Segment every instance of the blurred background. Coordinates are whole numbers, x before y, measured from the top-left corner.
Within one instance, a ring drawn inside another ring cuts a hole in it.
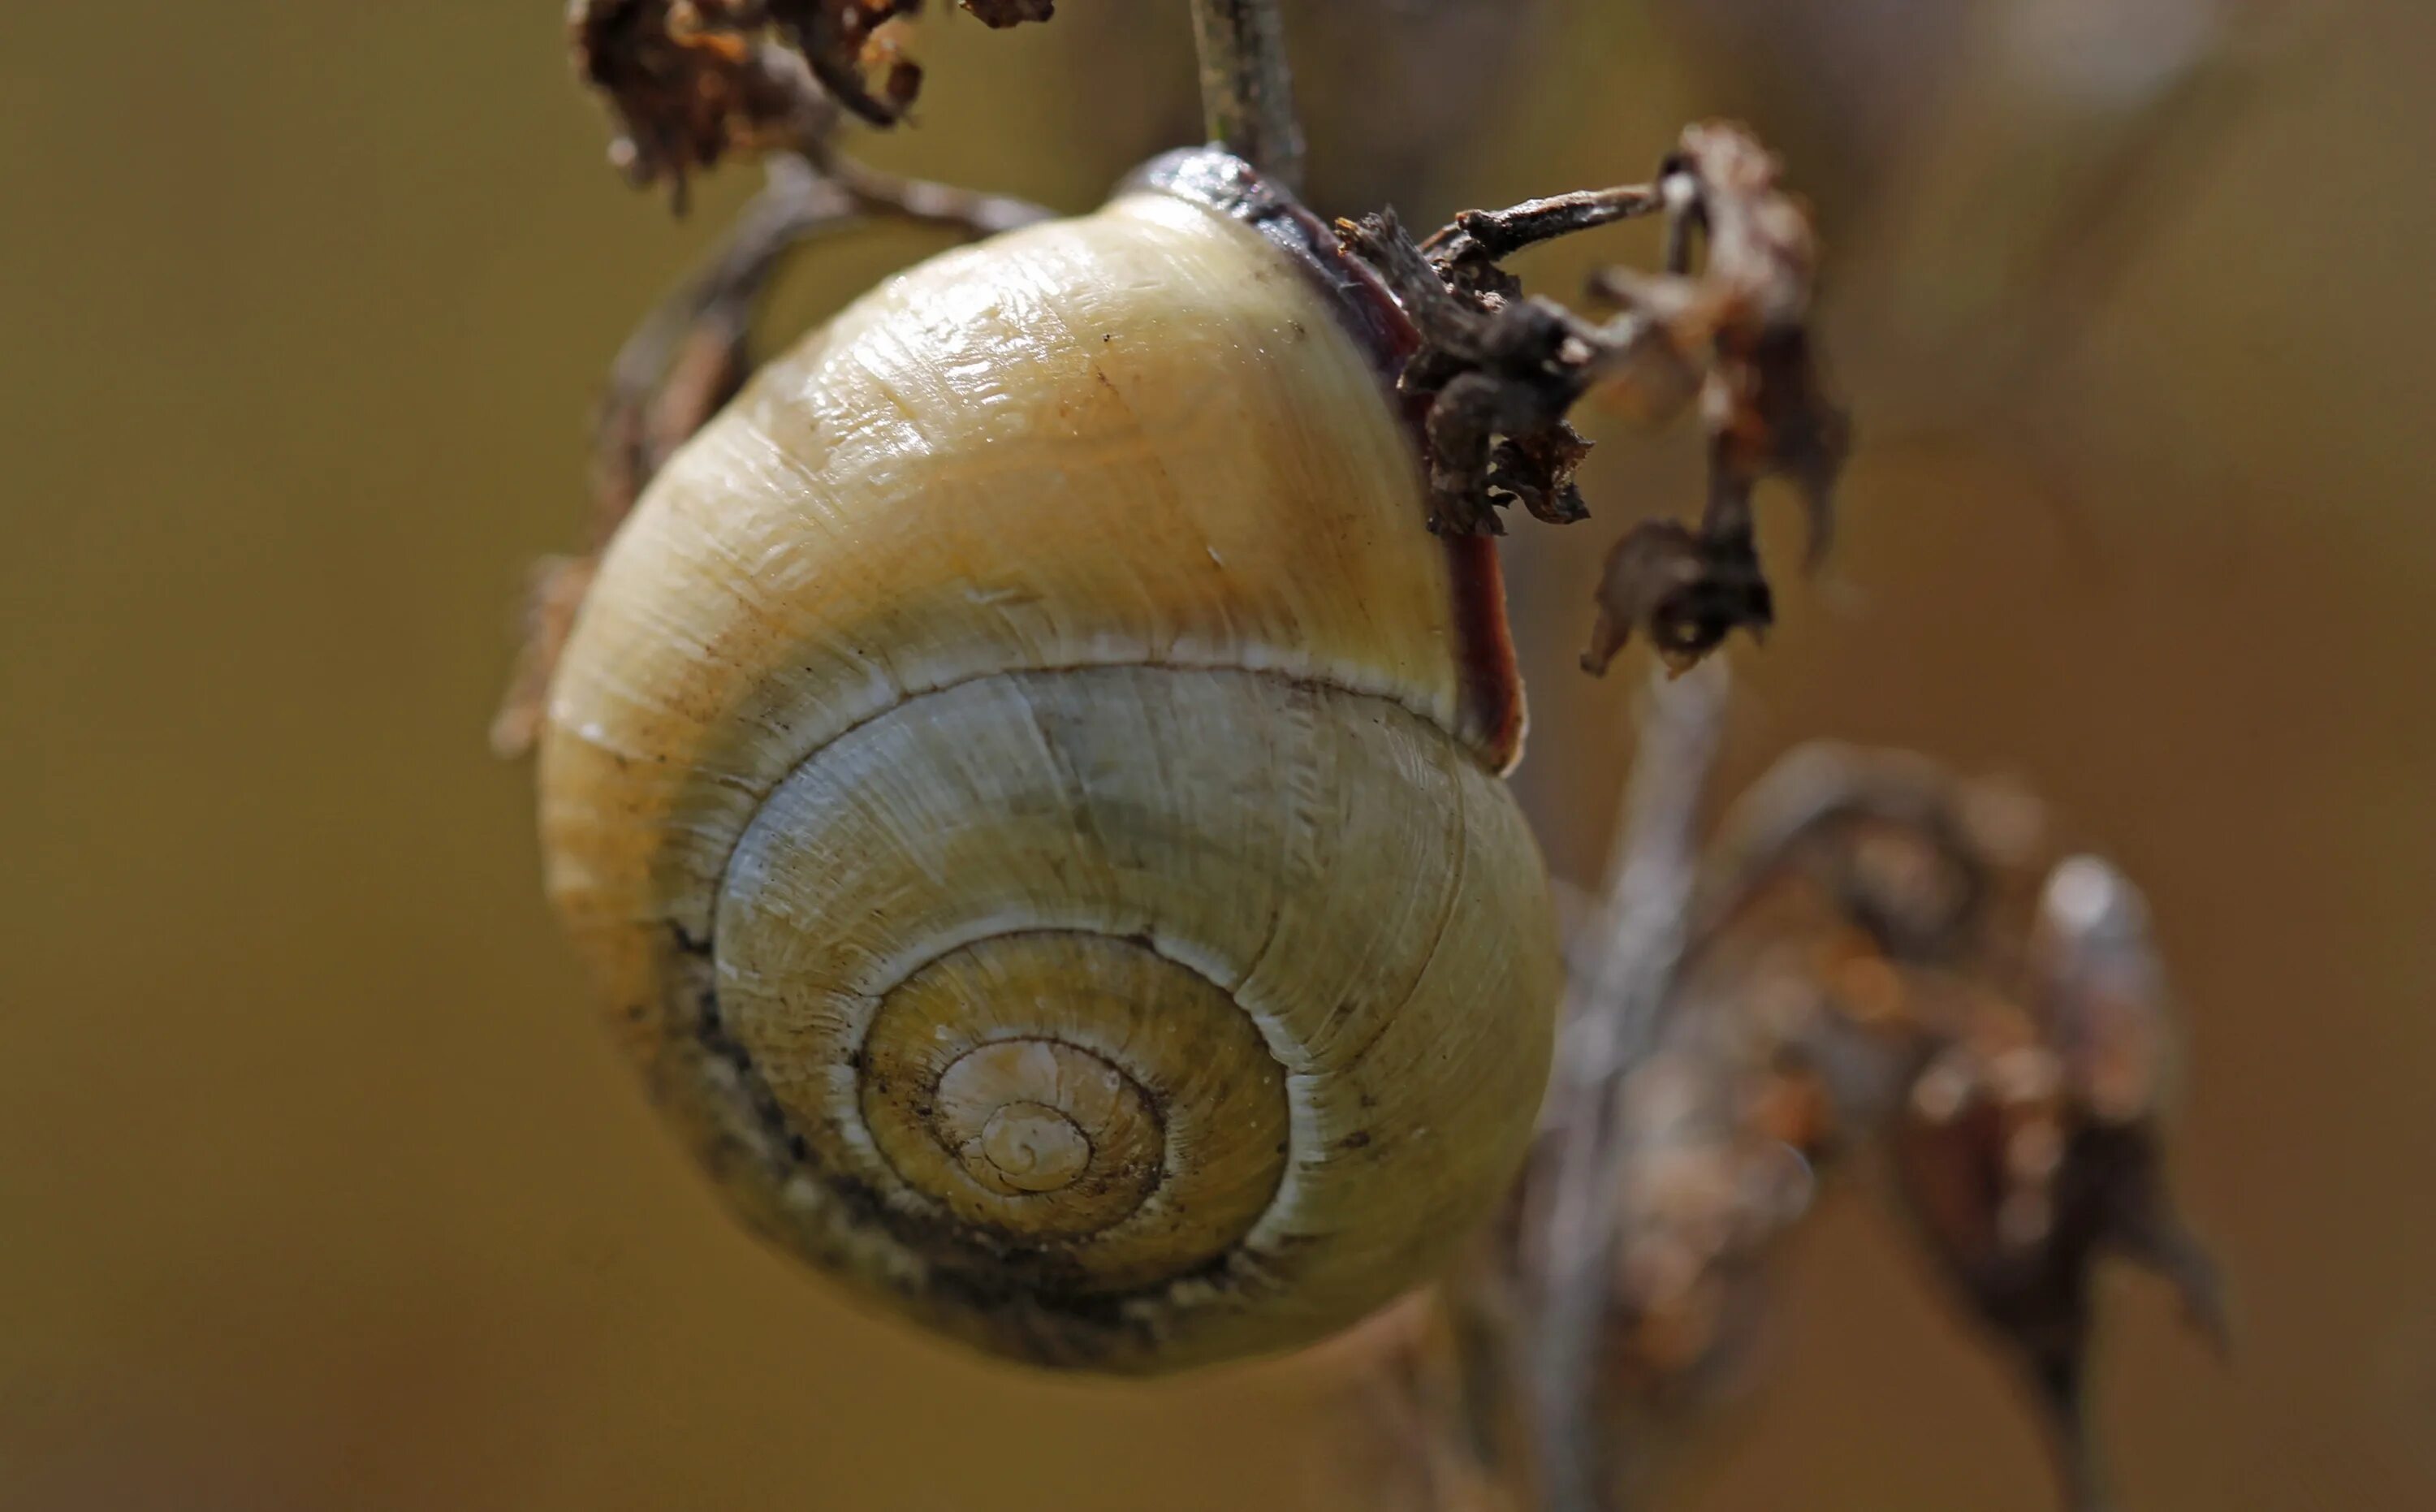
[[[1358,1507],[1341,1368],[1325,1357],[1122,1389],[1016,1374],[861,1317],[729,1224],[615,1062],[538,897],[527,772],[485,752],[527,562],[575,540],[586,409],[630,322],[699,254],[756,176],[724,171],[680,222],[602,165],[603,120],[568,77],[554,2],[8,6],[0,38],[0,1507],[20,1508],[773,1508],[896,1512]],[[1811,736],[1901,744],[2030,783],[2149,888],[2193,1036],[2175,1155],[2187,1208],[2230,1269],[2238,1347],[2229,1367],[2180,1330],[2160,1286],[2110,1285],[2096,1398],[2126,1505],[2159,1510],[2436,1506],[2436,596],[2423,408],[2436,393],[2436,202],[2422,175],[2436,119],[2436,9],[2406,0],[1302,0],[1291,9],[1322,209],[1397,203],[1408,219],[1645,174],[1687,117],[1753,118],[1815,198],[1831,250],[1828,354],[1862,426],[1839,552],[1823,579],[1786,585],[1770,644],[1744,649],[1727,791]],[[1782,1262],[1760,1388],[1672,1506],[2037,1510],[2050,1498],[2033,1428],[1888,1225],[1848,1192],[1807,1224]],[[885,165],[1084,208],[1135,160],[1197,133],[1182,0],[1066,0],[1054,24],[1000,35],[940,16],[920,125],[862,149]],[[1573,669],[1597,556],[1628,521],[1695,500],[1697,438],[1608,430],[1584,480],[1596,518],[1565,533],[1518,521],[1506,559],[1536,703],[1522,791],[1561,876],[1594,878],[1627,751],[1635,662],[1597,684]],[[804,325],[937,241],[888,230],[828,244],[786,288],[786,319]],[[1653,255],[1637,226],[1527,256],[1534,287],[1568,298],[1592,263]],[[1765,544],[1790,564],[1800,523],[1774,502]]]

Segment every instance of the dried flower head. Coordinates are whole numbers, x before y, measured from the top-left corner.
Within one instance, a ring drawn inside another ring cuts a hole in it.
[[[670,181],[681,198],[687,176],[732,154],[816,145],[833,132],[842,112],[875,126],[890,127],[904,119],[920,92],[923,72],[909,51],[910,28],[924,8],[924,0],[571,0],[567,22],[579,74],[606,96],[620,127],[612,156],[639,184]],[[996,28],[1051,18],[1053,0],[966,0],[965,9]]]

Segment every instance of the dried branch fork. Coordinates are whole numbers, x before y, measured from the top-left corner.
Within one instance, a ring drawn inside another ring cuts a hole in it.
[[[1475,1479],[1537,1480],[1539,1506],[1609,1508],[1736,1366],[1774,1242],[1809,1208],[1814,1182],[1863,1148],[1887,1155],[1895,1206],[1937,1269],[2023,1376],[2048,1426],[2067,1503],[2089,1512],[2106,1502],[2082,1408],[2096,1263],[2113,1254],[2150,1266],[2177,1285],[2193,1318],[2220,1342],[2224,1324],[2214,1268],[2173,1213],[2164,1180],[2162,1123],[2176,1037],[2140,895],[2114,867],[2087,854],[2051,860],[2036,806],[2003,788],[1959,783],[1915,757],[1816,747],[1790,756],[1745,799],[1720,844],[1679,957],[1665,931],[1624,921],[1666,917],[1664,902],[1632,907],[1629,860],[1593,936],[1610,943],[1580,1004],[1573,1064],[1604,1080],[1606,1104],[1560,1085],[1540,1159],[1517,1195],[1514,1225],[1487,1241],[1441,1298],[1453,1364],[1440,1376],[1441,1437],[1478,1448]],[[1638,795],[1626,857],[1677,854],[1697,782],[1696,708],[1660,703],[1644,756],[1676,775],[1633,777],[1637,793],[1675,792],[1650,814]],[[1638,1037],[1647,1052],[1616,1059],[1595,1049],[1617,1033]],[[1641,995],[1662,968],[1658,1007]]]
[[[1850,444],[1850,425],[1818,378],[1807,331],[1817,251],[1806,215],[1779,186],[1778,163],[1745,129],[1714,123],[1689,127],[1654,183],[1557,197],[1495,212],[1470,212],[1417,244],[1389,212],[1338,226],[1347,246],[1379,270],[1419,326],[1423,344],[1400,381],[1427,407],[1434,530],[1463,533],[1503,530],[1497,510],[1517,501],[1539,519],[1568,524],[1588,513],[1574,477],[1590,445],[1565,418],[1589,394],[1653,424],[1673,418],[1696,397],[1710,440],[1711,491],[1697,529],[1662,520],[1637,526],[1611,551],[1598,596],[1598,619],[1583,666],[1602,672],[1636,628],[1679,669],[1700,659],[1735,628],[1765,631],[1774,608],[1753,539],[1751,494],[1763,479],[1784,476],[1800,486],[1809,510],[1814,564],[1832,535],[1832,488]],[[1500,261],[1531,243],[1661,210],[1669,217],[1667,269],[1655,276],[1610,269],[1593,280],[1591,293],[1618,313],[1596,323],[1548,299],[1527,296]],[[1694,249],[1705,240],[1705,265],[1693,271]]]

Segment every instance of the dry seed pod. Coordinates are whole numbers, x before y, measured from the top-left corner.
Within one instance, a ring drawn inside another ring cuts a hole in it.
[[[1559,968],[1541,860],[1500,773],[1516,756],[1522,719],[1491,542],[1429,535],[1417,439],[1391,389],[1413,337],[1395,304],[1314,219],[1222,153],[1163,159],[1101,212],[947,253],[885,284],[768,368],[656,479],[608,551],[554,676],[539,760],[548,885],[661,1105],[756,1228],[873,1298],[984,1349],[1042,1364],[1144,1373],[1295,1346],[1344,1327],[1430,1273],[1518,1170],[1545,1077]]]

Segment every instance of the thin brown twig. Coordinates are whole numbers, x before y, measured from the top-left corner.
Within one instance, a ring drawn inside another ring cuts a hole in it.
[[[816,236],[861,223],[860,203],[835,181],[813,172],[798,158],[771,161],[769,182],[734,221],[709,258],[643,319],[616,354],[594,423],[588,545],[595,552],[605,545],[670,449],[699,426],[726,395],[702,394],[685,415],[657,416],[679,354],[732,347],[742,340],[763,296],[787,254]]]
[[[523,650],[490,738],[496,753],[513,757],[530,750],[539,731],[541,704],[555,661],[600,553],[670,455],[712,418],[741,386],[752,368],[748,339],[765,296],[791,254],[826,235],[891,218],[981,237],[1044,219],[1053,212],[1026,201],[884,172],[836,153],[824,140],[809,144],[818,158],[786,152],[767,158],[768,183],[728,229],[711,257],[641,321],[614,358],[593,425],[584,551],[542,563],[528,592]]]
[[[1421,243],[1421,250],[1436,262],[1454,263],[1475,256],[1496,261],[1538,243],[1665,209],[1664,197],[1656,185],[1633,184],[1573,192],[1529,200],[1500,210],[1465,210]]]
[[[1300,190],[1305,145],[1294,104],[1290,71],[1277,0],[1193,0],[1192,9],[1206,125],[1210,138],[1250,164],[1289,194]]]
[[[826,175],[855,199],[862,210],[974,237],[996,235],[1050,218],[1054,212],[1031,201],[935,181],[912,178],[879,169],[858,160],[832,153],[814,160]]]
[[[877,219],[894,218],[981,237],[1047,218],[1053,212],[1026,201],[884,172],[838,154],[822,143],[815,160],[788,153],[768,159],[769,182],[739,217],[704,267],[643,320],[616,357],[595,426],[591,548],[604,545],[670,452],[706,422],[744,376],[742,344],[764,296],[789,254],[815,239]]]
[[[1046,218],[1052,212],[1023,200],[886,172],[842,154],[835,142],[847,112],[882,127],[900,119],[920,86],[920,69],[901,51],[901,26],[923,10],[922,0],[568,0],[567,26],[579,75],[604,96],[618,128],[610,156],[638,184],[667,182],[681,213],[690,174],[740,152],[762,157],[770,179],[704,265],[639,322],[614,360],[593,426],[585,549],[540,563],[527,589],[523,645],[490,738],[501,756],[523,756],[537,739],[548,680],[604,549],[668,457],[735,395],[752,371],[749,337],[764,298],[789,254],[812,240],[870,220],[894,219],[981,237]],[[1049,19],[1053,0],[966,0],[966,8],[993,27]]]
[[[1697,815],[1721,733],[1731,681],[1720,659],[1678,678],[1654,671],[1639,720],[1641,732],[1595,934],[1603,946],[1569,1004],[1563,1069],[1551,1097],[1546,1179],[1528,1221],[1540,1295],[1535,1323],[1520,1348],[1530,1382],[1541,1503],[1553,1512],[1598,1512],[1608,1505],[1614,1446],[1604,1440],[1597,1416],[1600,1325],[1609,1303],[1608,1279],[1614,1252],[1622,1143],[1613,1137],[1629,1074],[1653,1041],[1683,949],[1697,868]]]

